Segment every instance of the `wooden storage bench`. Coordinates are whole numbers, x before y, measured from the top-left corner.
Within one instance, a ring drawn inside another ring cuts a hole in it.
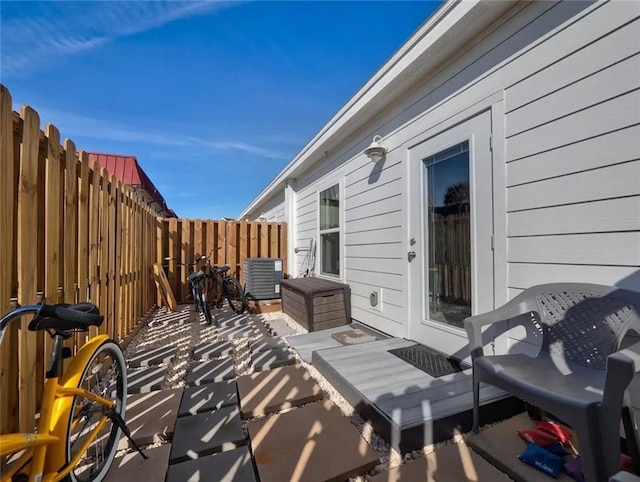
[[[349,324],[351,320],[350,287],[346,284],[319,278],[305,278],[289,279],[281,281],[282,308],[284,313],[290,316],[310,332],[326,329]]]

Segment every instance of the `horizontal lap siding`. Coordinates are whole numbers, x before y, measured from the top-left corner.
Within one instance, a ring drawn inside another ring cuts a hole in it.
[[[311,240],[317,238],[317,194],[313,186],[306,186],[296,192],[293,227],[294,231],[294,248],[299,248],[298,252],[294,254],[294,258],[292,274],[296,277],[303,274],[308,268],[308,261],[304,260],[309,254],[308,250],[310,246]]]
[[[260,214],[260,215],[265,217],[267,222],[286,222],[285,215],[285,206],[284,191],[269,201],[264,207]]]
[[[407,320],[406,261],[403,257],[405,225],[404,167],[400,156],[390,152],[385,162],[384,168],[377,172],[371,163],[356,164],[346,176],[344,209],[345,225],[345,246],[346,282],[351,286],[352,317],[387,333],[398,336],[406,335],[406,329],[402,326]],[[380,292],[382,288],[381,310],[372,308],[368,299],[372,291]],[[370,178],[375,175],[375,182]]]
[[[565,30],[577,39],[589,31],[582,44],[573,43],[567,51],[566,35],[551,37],[528,53],[533,58],[549,56],[551,60],[560,50],[564,56],[507,88],[505,92],[507,155],[507,229],[508,293],[510,298],[532,285],[551,282],[595,282],[640,290],[640,73],[640,19],[640,8],[632,2],[614,2],[601,6]],[[514,352],[536,352],[536,340],[524,340],[515,329],[509,332],[509,349]]]

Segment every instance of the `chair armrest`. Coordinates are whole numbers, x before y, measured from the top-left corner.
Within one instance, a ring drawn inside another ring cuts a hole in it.
[[[636,373],[640,370],[640,341],[635,344],[611,354],[607,358],[605,385],[603,401],[606,405],[607,402],[616,403],[621,403],[624,392]]]
[[[526,291],[517,296],[501,307],[493,311],[467,318],[464,321],[465,329],[469,338],[470,349],[472,360],[479,356],[483,355],[483,348],[481,328],[488,325],[509,320],[519,316],[536,310],[535,299]]]

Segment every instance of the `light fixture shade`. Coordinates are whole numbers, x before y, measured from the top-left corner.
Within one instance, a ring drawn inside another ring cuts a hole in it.
[[[381,136],[377,135],[373,137],[373,142],[364,150],[364,154],[369,158],[371,162],[376,163],[385,157],[387,152],[387,148],[382,141]]]

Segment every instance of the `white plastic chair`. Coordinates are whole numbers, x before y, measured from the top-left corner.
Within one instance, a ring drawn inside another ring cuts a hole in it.
[[[627,407],[625,426],[635,465],[638,465],[637,445],[629,398],[626,389],[640,367],[640,342],[626,349],[620,349],[622,341],[631,330],[640,336],[640,293],[608,286],[577,283],[555,283],[531,287],[501,307],[491,312],[465,319],[465,327],[469,337],[473,366],[473,428],[476,433],[479,425],[479,383],[484,382],[496,386],[557,417],[569,424],[578,435],[585,477],[588,482],[606,481],[620,470],[619,451],[619,429],[623,407]],[[484,355],[481,333],[481,327],[508,320],[513,324],[528,325],[542,334],[541,350],[535,358],[520,354],[497,355],[493,356]]]

